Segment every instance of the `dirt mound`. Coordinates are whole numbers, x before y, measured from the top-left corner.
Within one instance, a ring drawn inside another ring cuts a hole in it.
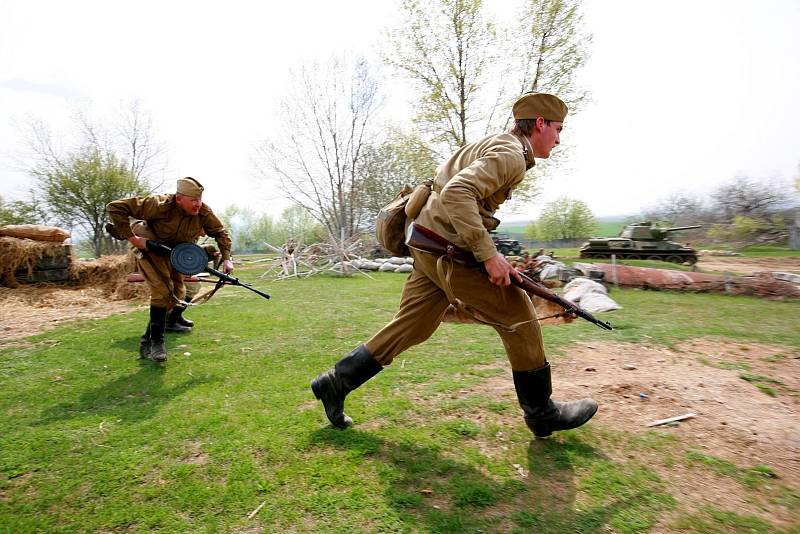
[[[129,312],[133,306],[145,304],[150,295],[146,284],[127,283],[127,275],[136,270],[133,254],[117,256],[104,256],[97,260],[77,260],[72,263],[70,275],[72,281],[66,284],[54,284],[50,283],[22,285],[12,288],[0,287],[0,347],[6,346],[14,340],[39,333],[75,319],[101,318],[112,314]]]
[[[800,253],[798,256],[780,257],[766,257],[756,258],[734,257],[702,256],[696,266],[703,272],[710,272],[710,271],[722,273],[728,272],[734,274],[749,274],[766,271],[778,272],[795,272],[800,273]]]

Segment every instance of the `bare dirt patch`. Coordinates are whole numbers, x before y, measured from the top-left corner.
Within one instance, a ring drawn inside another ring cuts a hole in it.
[[[597,430],[621,431],[642,436],[653,431],[677,438],[680,445],[667,451],[644,447],[640,450],[620,451],[619,462],[635,460],[648,464],[668,485],[671,493],[681,504],[682,513],[697,511],[708,505],[758,516],[775,524],[790,525],[799,520],[798,512],[776,499],[778,485],[800,491],[800,351],[792,347],[702,339],[681,344],[674,350],[665,347],[636,344],[578,343],[566,351],[567,356],[552,360],[554,400],[568,400],[592,396],[601,406],[591,425]],[[447,413],[445,417],[465,417],[480,425],[490,423],[514,433],[524,425],[516,400],[511,374],[505,373],[484,379],[460,392],[460,397],[475,395],[508,402],[511,408],[501,413],[482,409],[472,409],[467,413]],[[756,466],[768,466],[776,478],[763,477],[768,490],[755,490],[746,486],[737,476],[703,463],[705,458],[712,462],[721,461],[742,473]],[[483,454],[501,456],[507,448],[507,434],[503,430],[493,437],[480,434],[476,439]],[[647,427],[649,422],[689,413],[696,415],[673,426]],[[418,403],[431,403],[433,411],[448,397],[444,395],[418,399]],[[616,455],[618,448],[604,448],[606,454]],[[698,459],[691,461],[687,456],[694,453]],[[670,524],[668,516],[661,525]]]
[[[648,431],[648,422],[688,413],[698,414],[674,427],[663,427],[689,445],[740,465],[768,464],[782,478],[800,488],[800,352],[789,347],[704,340],[694,340],[679,347],[679,352],[655,346],[598,343],[577,345],[568,358],[554,364],[555,396],[566,397],[585,394],[589,390],[601,406],[595,422],[635,433]],[[770,386],[774,396],[759,389],[758,384]],[[746,381],[742,376],[761,379]]]
[[[796,256],[784,257],[765,257],[757,258],[735,257],[707,256],[701,256],[697,264],[698,269],[703,272],[728,272],[734,274],[749,274],[766,271],[789,272],[800,273],[800,255]]]
[[[114,314],[126,313],[140,308],[144,305],[141,301],[111,300],[106,289],[101,287],[74,287],[51,285],[39,285],[35,286],[23,286],[13,289],[0,287],[0,349],[15,344],[16,340],[52,329],[64,323],[76,320],[102,318]]]

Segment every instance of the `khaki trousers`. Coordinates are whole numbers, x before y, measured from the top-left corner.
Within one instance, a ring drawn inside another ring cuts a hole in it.
[[[150,302],[151,306],[173,308],[176,302],[172,295],[180,299],[185,297],[185,287],[182,275],[173,269],[170,262],[169,256],[155,252],[147,252],[137,251],[136,255],[138,271],[142,274],[148,284],[151,294]]]
[[[514,286],[498,286],[491,283],[487,275],[467,266],[449,263],[443,267],[452,270],[449,283],[455,297],[481,313],[483,319],[493,324],[503,342],[512,371],[526,371],[543,367],[545,363],[544,349],[534,307],[526,292]],[[438,327],[450,303],[445,292],[445,282],[437,272],[437,256],[413,250],[414,268],[404,286],[399,309],[391,321],[365,344],[373,356],[381,365],[389,365],[395,357],[410,347],[428,339]],[[498,325],[514,325],[512,330]]]
[[[149,287],[151,293],[150,306],[173,308],[177,303],[173,297],[173,293],[179,300],[184,298],[186,291],[183,280],[183,275],[173,269],[168,255],[156,252],[147,252],[136,249],[135,254],[138,271],[142,274]],[[131,229],[135,235],[149,239],[156,239],[156,237],[148,227],[146,221],[131,221]]]

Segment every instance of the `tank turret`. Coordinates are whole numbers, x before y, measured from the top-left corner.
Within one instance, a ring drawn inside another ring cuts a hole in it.
[[[580,248],[580,258],[607,258],[613,255],[621,259],[642,259],[659,260],[677,263],[686,263],[693,264],[697,262],[696,250],[688,246],[665,239],[671,232],[701,228],[701,225],[695,225],[665,228],[658,227],[648,220],[628,225],[621,231],[618,237],[600,237],[592,238]]]

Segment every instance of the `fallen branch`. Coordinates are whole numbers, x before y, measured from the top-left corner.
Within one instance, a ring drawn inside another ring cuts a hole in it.
[[[247,518],[249,520],[253,518],[261,509],[266,503],[266,501],[263,501],[260,505],[249,514]]]
[[[645,426],[650,427],[658,426],[662,425],[695,417],[696,415],[694,412],[668,418],[654,421]]]

